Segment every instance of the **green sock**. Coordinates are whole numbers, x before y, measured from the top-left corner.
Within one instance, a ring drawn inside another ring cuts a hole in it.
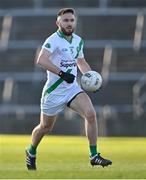
[[[97,150],[96,145],[90,145],[90,153],[91,157],[95,156],[97,154]]]
[[[35,147],[32,145],[31,144],[28,148],[29,153],[32,155],[36,155],[36,147]]]

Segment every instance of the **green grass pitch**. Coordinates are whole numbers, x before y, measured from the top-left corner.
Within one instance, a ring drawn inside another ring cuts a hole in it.
[[[103,167],[91,167],[89,163],[88,154],[88,142],[86,137],[59,136],[48,136],[43,139],[38,149],[38,154],[37,163],[38,171],[27,171],[25,164],[25,159],[24,150],[30,142],[30,136],[10,136],[0,135],[0,179],[4,178],[13,179],[11,178],[20,179],[58,179],[142,179],[146,178],[146,138],[99,138],[98,143],[98,148],[102,155],[103,156],[108,158],[113,161],[113,165],[109,167],[101,168]]]

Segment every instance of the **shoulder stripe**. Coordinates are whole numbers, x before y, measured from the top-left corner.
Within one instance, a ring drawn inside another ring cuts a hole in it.
[[[77,58],[81,49],[84,44],[84,43],[83,39],[81,39],[78,47],[77,48],[77,53],[75,57],[76,58]]]

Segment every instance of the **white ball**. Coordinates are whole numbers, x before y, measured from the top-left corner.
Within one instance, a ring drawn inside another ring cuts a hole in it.
[[[98,72],[94,71],[89,71],[85,73],[84,73],[81,78],[81,86],[85,91],[89,91],[92,92],[96,91],[101,87],[102,83],[102,78],[100,74]]]

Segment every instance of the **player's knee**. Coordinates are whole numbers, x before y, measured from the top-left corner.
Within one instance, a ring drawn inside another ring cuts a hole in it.
[[[52,126],[45,125],[41,125],[41,132],[42,130],[43,134],[46,134],[51,132],[53,128]]]
[[[94,123],[96,120],[96,112],[94,110],[90,110],[86,112],[86,120],[90,123]]]

